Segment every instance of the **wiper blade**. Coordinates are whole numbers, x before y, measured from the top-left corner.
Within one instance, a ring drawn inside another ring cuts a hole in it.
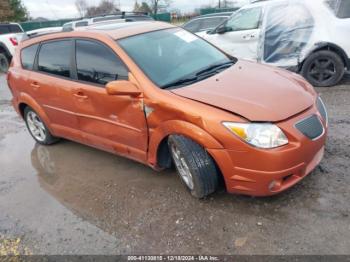
[[[236,62],[231,60],[227,62],[211,65],[204,69],[197,72],[189,77],[177,80],[166,85],[162,86],[162,89],[169,89],[169,88],[181,86],[199,81],[209,77],[215,74],[218,70],[226,68],[232,66]]]
[[[196,73],[196,76],[199,76],[205,73],[213,71],[217,71],[221,69],[228,68],[226,67],[230,67],[236,62],[232,61],[227,62],[221,63],[211,65],[204,69]]]
[[[198,80],[198,78],[199,77],[196,76],[192,77],[181,79],[175,81],[170,83],[163,86],[162,85],[162,89],[167,89],[167,88],[179,86],[187,84],[194,82]]]

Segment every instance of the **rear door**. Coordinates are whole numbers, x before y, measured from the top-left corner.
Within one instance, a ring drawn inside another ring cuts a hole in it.
[[[76,39],[76,75],[78,88],[74,94],[75,105],[79,121],[79,126],[87,143],[103,149],[118,153],[136,159],[145,159],[148,142],[148,133],[146,121],[143,109],[143,102],[142,98],[135,98],[128,96],[116,96],[108,95],[105,89],[105,85],[109,82],[117,80],[128,80],[128,70],[121,60],[111,48],[101,42],[85,39]]]
[[[29,83],[31,94],[34,98],[41,106],[49,117],[52,126],[57,134],[74,139],[79,139],[78,130],[78,123],[77,118],[74,112],[75,106],[73,96],[75,92],[74,82],[71,80],[72,71],[71,67],[73,51],[73,41],[68,39],[64,40],[57,40],[45,42],[41,44],[34,66],[34,71],[31,72],[29,76]]]
[[[258,47],[261,30],[262,7],[254,7],[252,8],[248,8],[242,9],[236,12],[226,23],[219,27],[219,28],[223,27],[223,31],[221,33],[209,34],[205,38],[222,49],[226,52],[236,57],[250,60],[257,61],[258,57]]]

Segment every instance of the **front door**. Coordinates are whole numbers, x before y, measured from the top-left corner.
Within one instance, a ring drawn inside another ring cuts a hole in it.
[[[258,51],[259,39],[261,30],[262,7],[256,7],[252,8],[241,9],[228,20],[225,24],[221,25],[218,29],[222,28],[223,29],[220,33],[208,34],[204,37],[209,41],[216,45],[224,51],[231,55],[236,57],[254,61],[257,61],[258,57]]]
[[[89,40],[78,39],[76,41],[77,89],[74,95],[77,115],[80,129],[87,143],[96,147],[121,154],[137,160],[146,160],[146,155],[148,143],[148,133],[146,121],[143,109],[143,104],[142,97],[135,98],[128,96],[116,96],[108,95],[105,89],[105,84],[111,81],[118,80],[127,80],[129,72],[123,63],[113,50],[100,42]]]

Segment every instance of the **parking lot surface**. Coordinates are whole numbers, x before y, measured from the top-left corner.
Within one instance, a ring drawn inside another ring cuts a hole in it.
[[[330,120],[329,140],[327,144],[325,157],[320,166],[300,183],[286,192],[274,197],[256,198],[228,194],[221,191],[204,200],[198,200],[190,196],[174,171],[155,172],[150,168],[126,159],[69,141],[46,147],[35,144],[27,131],[23,122],[16,114],[10,104],[11,95],[6,85],[4,76],[0,76],[0,254],[188,254],[350,254],[350,82],[350,77],[344,80],[342,85],[330,88],[317,88],[328,108]]]

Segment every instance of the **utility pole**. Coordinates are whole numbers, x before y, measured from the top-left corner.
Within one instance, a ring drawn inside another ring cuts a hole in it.
[[[221,7],[221,0],[219,0],[218,8],[220,9]]]

